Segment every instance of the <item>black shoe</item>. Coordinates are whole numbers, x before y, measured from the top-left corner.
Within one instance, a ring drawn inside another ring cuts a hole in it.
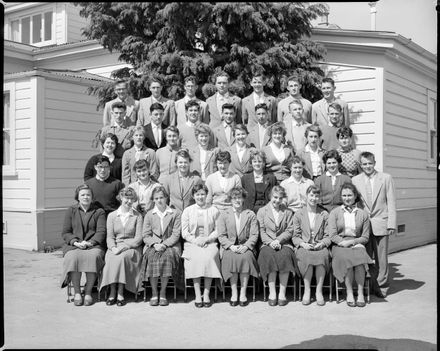
[[[348,301],[346,302],[349,307],[356,307],[356,303],[353,301],[354,302]]]
[[[198,308],[202,308],[203,306],[203,302],[195,302],[195,307]]]
[[[124,306],[126,303],[125,299],[119,300],[118,298],[117,300],[117,304],[116,302],[117,306]]]
[[[159,303],[160,306],[167,306],[169,305],[169,301],[165,298],[160,298]]]
[[[357,307],[365,307],[366,305],[366,303],[364,302],[357,301],[356,304]]]
[[[278,300],[278,305],[280,306],[284,306],[288,304],[288,300],[286,299],[283,300],[281,299]]]
[[[106,300],[106,304],[107,306],[111,306],[115,304],[116,304],[116,299],[114,298],[109,298]]]
[[[237,301],[232,301],[231,299],[230,304],[230,306],[234,307],[238,305],[240,303]]]
[[[211,301],[209,302],[203,302],[203,307],[204,307],[208,308],[212,306],[212,302]]]
[[[248,305],[249,303],[249,301],[247,300],[245,301],[239,301],[239,305],[242,307],[244,307]]]

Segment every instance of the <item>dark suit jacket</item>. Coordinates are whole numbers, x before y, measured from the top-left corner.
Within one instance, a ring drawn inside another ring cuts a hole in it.
[[[105,211],[92,203],[90,208],[85,215],[87,225],[83,228],[80,212],[79,205],[78,203],[68,208],[66,212],[62,232],[62,237],[65,242],[62,248],[63,254],[64,256],[68,251],[77,249],[79,249],[72,245],[77,241],[82,241],[84,240],[89,241],[94,245],[93,248],[98,247],[105,251],[106,246],[106,218]]]
[[[300,247],[300,244],[305,242],[310,244],[311,240],[311,231],[309,219],[307,210],[306,206],[296,211],[293,219],[294,225],[294,232],[293,236],[292,241],[295,247]],[[331,240],[327,228],[328,219],[329,213],[324,209],[318,206],[313,231],[315,235],[315,242],[323,242],[328,248],[331,244]]]
[[[338,206],[342,204],[341,193],[341,188],[344,183],[352,183],[351,178],[346,175],[342,174],[336,177],[336,180],[334,188],[332,188],[331,177],[327,176],[325,172],[322,175],[315,179],[315,185],[319,187],[321,191],[320,204],[329,212]]]
[[[244,207],[253,211],[255,206],[255,196],[256,194],[254,172],[249,172],[251,173],[244,174],[241,179],[242,186],[248,193],[244,203]],[[265,187],[265,198],[267,204],[270,200],[270,191],[277,183],[276,177],[271,173],[263,174],[263,183]]]
[[[166,144],[165,129],[168,127],[164,124],[161,125],[162,131],[162,137],[161,144],[157,146],[154,136],[151,123],[148,123],[144,128],[145,132],[145,136],[144,143],[147,147],[152,149],[155,151],[160,148],[166,146]]]

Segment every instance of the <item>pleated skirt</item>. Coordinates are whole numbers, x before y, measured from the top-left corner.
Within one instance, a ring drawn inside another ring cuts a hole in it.
[[[176,284],[179,279],[180,281],[179,275],[181,263],[180,252],[177,248],[171,247],[166,248],[163,252],[158,252],[152,247],[148,247],[145,252],[143,257],[142,270],[142,281],[146,281],[150,278],[163,277],[172,277]]]
[[[330,254],[327,248],[322,249],[317,251],[307,250],[301,247],[295,251],[296,259],[297,259],[298,269],[302,277],[305,275],[307,271],[310,266],[316,266],[323,265],[327,274],[329,270],[330,266]]]
[[[125,284],[125,289],[133,293],[137,293],[139,289],[140,271],[142,260],[142,251],[141,247],[126,250],[117,255],[114,254],[111,250],[107,250],[105,257],[105,265],[103,271],[100,289],[112,283],[120,283]]]
[[[194,278],[206,277],[211,278],[222,278],[220,270],[220,265],[219,250],[216,243],[211,243],[206,247],[202,247],[185,241],[182,257],[184,260],[185,279]]]
[[[362,264],[368,273],[368,265],[374,262],[367,253],[365,247],[359,246],[355,248],[345,248],[337,246],[333,246],[332,251],[332,268],[334,277],[340,282],[343,282],[348,270],[349,269]]]
[[[232,252],[231,250],[223,250],[223,256],[221,260],[221,271],[224,281],[227,281],[231,277],[233,273],[247,273],[257,278],[259,277],[259,269],[257,261],[255,256],[252,250],[248,250],[244,253],[241,254]]]
[[[270,246],[264,245],[261,249],[258,258],[258,263],[261,275],[264,281],[266,281],[269,273],[274,272],[286,273],[287,272],[292,272],[295,277],[296,273],[296,261],[294,251],[290,248],[286,246],[282,246],[281,250],[273,250]]]
[[[63,259],[63,268],[61,280],[61,288],[63,288],[69,284],[70,280],[70,272],[86,272],[99,273],[104,265],[104,250],[100,248],[94,247],[96,248],[85,249],[87,250],[78,249],[74,249],[66,252]]]

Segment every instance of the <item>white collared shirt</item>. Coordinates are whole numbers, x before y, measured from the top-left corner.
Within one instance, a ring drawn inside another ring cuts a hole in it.
[[[276,159],[281,163],[285,160],[286,156],[284,152],[284,149],[283,144],[280,148],[276,146],[272,141],[270,144],[270,146],[272,151]]]
[[[117,215],[120,219],[122,223],[122,224],[124,228],[126,224],[130,215],[133,215],[133,211],[131,208],[130,210],[126,212],[122,212],[121,205],[117,210]]]
[[[151,95],[152,101],[152,105],[154,103],[158,103],[162,104],[161,101],[159,101],[159,100],[155,98]],[[160,99],[160,97],[158,98]]]
[[[160,125],[158,126],[153,123],[152,124],[152,129],[156,144],[158,145],[156,146],[160,146],[162,141],[162,129]]]
[[[347,236],[356,237],[356,231],[355,214],[358,209],[357,207],[353,207],[353,209],[350,213],[343,204],[342,206],[345,226],[344,236]]]
[[[321,163],[321,158],[319,154],[320,148],[318,147],[316,151],[316,152],[311,149],[309,145],[310,144],[307,144],[304,149],[305,151],[310,153],[310,155],[312,167],[313,176],[318,176],[322,174]]]
[[[316,213],[314,212],[307,211],[308,215],[308,217],[310,225],[311,234],[312,242],[313,244],[315,241],[315,237],[316,233],[314,231],[316,217]]]
[[[235,219],[235,222],[237,237],[240,233],[240,224],[241,216],[242,212],[238,213],[234,208],[233,211]]]
[[[163,224],[164,224],[164,220],[165,216],[169,213],[172,214],[173,212],[173,211],[168,205],[166,208],[164,212],[162,212],[155,206],[152,211],[152,213],[157,215],[160,219],[161,230],[163,233],[164,229]]]
[[[340,172],[335,173],[337,174],[333,176],[329,171],[326,171],[326,176],[331,177],[332,187],[334,187],[336,182],[337,177],[342,175],[341,174]]]
[[[265,136],[267,131],[267,127],[266,127],[262,125],[258,124],[259,141],[260,143],[259,147],[261,148],[263,147],[264,139]]]
[[[245,147],[240,148],[238,144],[238,143],[236,144],[237,154],[238,158],[241,163],[243,158],[243,157],[246,150],[246,145],[243,146]]]
[[[192,123],[191,121],[187,120],[186,123],[187,126],[194,128],[196,125],[196,123]]]
[[[377,173],[377,171],[374,171],[370,176],[366,175],[365,175],[367,179],[366,181],[368,182],[369,181],[371,185],[372,195],[374,192],[374,184]]]
[[[108,157],[111,164],[114,160],[115,158],[115,155],[114,154],[110,155],[105,152],[105,151],[101,154],[104,156]]]
[[[281,210],[277,211],[275,209],[272,205],[271,203],[270,207],[272,211],[272,213],[274,217],[276,225],[278,226],[280,221],[281,214]]]
[[[263,183],[263,174],[259,175],[258,175],[254,172],[253,171],[255,183]]]
[[[227,182],[227,181],[229,177],[229,170],[228,173],[224,176],[223,177],[220,171],[217,171],[219,180],[219,184],[223,192],[226,192]]]
[[[263,91],[261,95],[259,95],[255,92],[253,92],[253,97],[255,106],[259,104],[266,103],[265,100],[265,95]]]
[[[229,145],[231,143],[232,135],[232,126],[224,121],[223,122],[223,126],[225,130],[226,139]]]

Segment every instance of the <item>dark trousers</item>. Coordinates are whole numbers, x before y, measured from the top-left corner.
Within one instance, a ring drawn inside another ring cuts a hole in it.
[[[370,239],[367,248],[367,252],[375,261],[374,265],[370,265],[370,273],[372,280],[372,287],[376,292],[379,288],[383,294],[386,294],[388,287],[388,278],[389,274],[388,259],[388,252],[389,236],[380,236],[370,235]]]

